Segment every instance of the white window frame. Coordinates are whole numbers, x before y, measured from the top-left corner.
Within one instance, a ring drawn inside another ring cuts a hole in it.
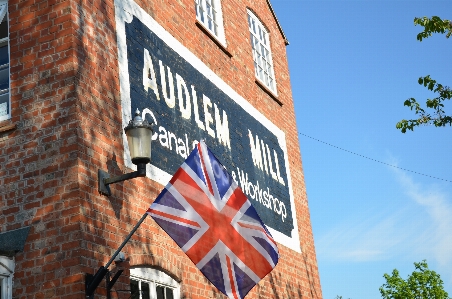
[[[0,115],[0,121],[6,120],[11,118],[11,90],[10,85],[11,83],[9,78],[9,84],[7,89],[8,99],[8,106],[9,108],[6,115]],[[0,16],[1,20],[6,20],[8,17],[8,1],[6,0],[0,0]],[[0,44],[7,43],[8,51],[8,76],[10,79],[10,54],[9,33],[9,25],[8,27],[8,36],[4,38],[0,39]],[[5,93],[0,93],[3,94]]]
[[[160,285],[164,287],[171,288],[173,292],[174,299],[180,299],[180,284],[175,280],[171,277],[165,273],[159,270],[152,268],[140,267],[130,269],[130,279],[136,280],[140,282],[145,282],[150,284],[150,294],[152,299],[157,299],[156,290],[156,286]],[[140,293],[140,299],[149,299],[147,298],[142,298]]]
[[[0,299],[12,299],[12,295],[13,277],[14,273],[15,263],[13,258],[9,258],[4,256],[0,256],[0,282],[1,288]]]
[[[273,94],[277,95],[277,90],[276,81],[270,43],[270,35],[268,31],[256,15],[251,11],[247,9],[248,20],[250,35],[250,40],[252,48],[253,58],[255,69],[255,75],[258,81],[270,90]]]
[[[226,46],[226,38],[225,38],[223,17],[221,5],[221,0],[194,0],[195,4],[196,17],[200,24],[207,30],[224,46]],[[209,20],[213,21],[212,22],[212,26],[209,25]],[[209,13],[208,7],[211,7],[211,13]],[[215,24],[216,26],[216,33],[215,30]]]

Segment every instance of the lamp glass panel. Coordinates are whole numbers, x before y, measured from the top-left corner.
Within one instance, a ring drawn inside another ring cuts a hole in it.
[[[152,130],[145,128],[134,128],[127,131],[126,134],[127,135],[130,152],[131,159],[144,158],[151,159],[151,148]]]

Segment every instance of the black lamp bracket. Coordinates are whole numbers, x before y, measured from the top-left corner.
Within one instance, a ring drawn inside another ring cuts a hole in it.
[[[98,189],[99,193],[100,193],[107,196],[111,196],[111,191],[109,185],[138,177],[145,177],[146,175],[146,163],[138,163],[137,166],[137,171],[110,178],[110,176],[107,172],[100,169],[98,171]]]

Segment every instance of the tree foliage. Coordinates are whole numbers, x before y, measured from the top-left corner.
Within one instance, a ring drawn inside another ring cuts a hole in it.
[[[417,40],[422,41],[423,38],[427,38],[433,34],[431,33],[439,33],[443,34],[446,33],[446,38],[450,37],[452,33],[452,22],[449,20],[443,20],[437,16],[434,16],[430,19],[426,17],[420,18],[415,18],[414,20],[415,26],[418,25],[425,27],[423,31],[417,35]]]
[[[427,99],[426,104],[427,108],[433,109],[433,114],[426,112],[414,98],[407,99],[404,103],[404,105],[409,107],[416,112],[414,113],[420,116],[418,118],[409,120],[403,120],[397,123],[396,127],[405,133],[407,129],[413,131],[414,127],[425,124],[432,124],[438,127],[449,125],[452,125],[452,117],[445,114],[444,107],[444,101],[452,99],[452,92],[451,88],[438,83],[429,76],[419,78],[418,83],[425,86],[430,90],[438,94],[438,96],[432,99]]]
[[[427,261],[423,260],[422,262],[414,263],[415,267],[415,271],[405,280],[401,278],[398,270],[394,268],[392,275],[384,274],[386,281],[380,288],[380,292],[383,299],[451,299],[448,294],[444,289],[442,281],[439,274],[432,270],[428,269]]]
[[[452,99],[452,91],[450,87],[442,85],[428,75],[424,77],[420,77],[418,81],[419,84],[438,94],[438,96],[432,99],[427,99],[426,103],[426,107],[433,110],[433,112],[429,113],[413,98],[408,99],[404,102],[404,106],[410,107],[410,109],[415,111],[417,118],[409,120],[402,120],[396,124],[396,128],[401,130],[402,134],[409,130],[413,131],[414,127],[421,125],[432,124],[438,127],[449,125],[452,125],[452,117],[447,115],[444,110],[444,101]],[[434,15],[432,18],[422,17],[424,18],[415,18],[414,21],[415,25],[420,25],[425,29],[417,35],[417,40],[422,41],[423,38],[427,38],[434,33],[446,34],[446,38],[449,38],[452,34],[452,22],[449,20],[444,20]]]

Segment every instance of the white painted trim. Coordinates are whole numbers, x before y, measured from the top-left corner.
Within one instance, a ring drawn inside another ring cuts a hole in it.
[[[290,168],[285,137],[285,133],[269,120],[210,69],[197,57],[186,48],[140,7],[132,0],[115,0],[116,24],[118,48],[118,58],[120,81],[120,87],[122,110],[122,127],[125,127],[132,118],[130,92],[130,88],[125,27],[125,22],[130,23],[135,16],[150,29],[171,48],[215,85],[276,136],[283,151],[288,180],[288,185],[294,228],[291,233],[292,237],[287,236],[271,228],[269,230],[276,241],[297,252],[301,253],[298,229],[297,218],[290,172]],[[148,163],[147,168],[147,176],[160,184],[165,185],[170,181],[172,175]],[[136,165],[132,164],[131,160],[126,136],[123,131],[124,157],[125,165],[130,168],[136,170]]]

